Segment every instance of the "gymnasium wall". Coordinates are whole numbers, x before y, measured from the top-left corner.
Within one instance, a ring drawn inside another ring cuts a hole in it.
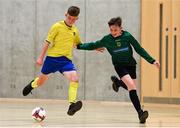
[[[81,11],[77,25],[79,29],[81,36],[83,42],[94,41],[103,37],[103,35],[108,34],[109,32],[107,23],[111,17],[121,16],[123,20],[123,28],[133,34],[136,39],[140,41],[140,0],[0,0],[0,73],[0,98],[38,98],[67,99],[68,89],[68,81],[59,73],[52,74],[45,85],[33,91],[33,94],[26,97],[22,97],[22,88],[40,73],[40,68],[35,68],[35,62],[40,52],[44,40],[51,25],[56,22],[64,19],[64,15],[68,7],[72,5],[76,5],[80,7]],[[122,89],[117,93],[113,92],[111,85],[110,76],[115,74],[110,56],[106,50],[104,53],[99,53],[95,51],[83,51],[74,49],[74,63],[77,67],[80,79],[79,96],[80,99],[95,100],[122,101],[129,101],[128,92]],[[137,67],[138,87],[140,82],[139,65]],[[139,63],[139,57],[135,54],[136,59]]]

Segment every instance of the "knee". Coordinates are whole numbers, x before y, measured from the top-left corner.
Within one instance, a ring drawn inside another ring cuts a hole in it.
[[[71,78],[71,82],[79,82],[79,78],[76,76],[72,76]]]
[[[128,87],[128,91],[135,90],[136,90],[136,85],[133,83],[130,84],[126,87]]]

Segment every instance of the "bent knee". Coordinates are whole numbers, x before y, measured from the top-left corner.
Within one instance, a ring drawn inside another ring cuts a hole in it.
[[[130,84],[126,87],[128,87],[128,91],[135,90],[136,90],[136,85],[132,83],[133,84]]]
[[[79,82],[79,78],[76,76],[72,76],[71,78],[71,82]]]

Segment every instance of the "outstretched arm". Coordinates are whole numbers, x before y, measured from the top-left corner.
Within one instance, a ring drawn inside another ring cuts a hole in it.
[[[49,46],[49,45],[53,46],[54,40],[57,34],[58,34],[59,26],[60,28],[59,23],[54,24],[52,27],[51,27],[49,31],[46,39],[43,45],[43,47],[39,56],[36,62],[37,67],[38,66],[41,66],[43,63],[44,58],[46,54],[47,50]]]
[[[49,47],[49,43],[46,41],[45,40],[43,47],[39,56],[36,62],[37,67],[38,66],[41,66],[43,63],[44,58],[46,54],[48,47]]]
[[[142,48],[138,41],[131,35],[130,36],[130,42],[131,44],[134,48],[137,53],[147,61],[152,64],[155,62],[155,59],[150,56],[146,51],[144,48]]]
[[[104,45],[102,41],[100,40],[99,40],[95,42],[91,42],[77,45],[77,49],[86,50],[93,50],[104,47]]]
[[[80,44],[81,45],[82,45],[79,33],[79,31],[77,29],[75,36],[74,44],[74,48],[80,49]],[[105,49],[101,47],[100,48],[96,48],[95,50],[101,52],[103,52]],[[81,47],[85,47],[86,46],[81,46]],[[101,42],[102,44],[102,39]],[[95,44],[98,45],[100,44]],[[88,47],[88,46],[87,45],[87,47]],[[91,47],[91,46],[90,45],[90,47]]]
[[[160,68],[160,65],[158,61],[157,61],[148,54],[145,49],[141,47],[141,46],[135,38],[131,35],[130,36],[130,42],[134,48],[137,53],[150,63],[154,65],[158,68]]]

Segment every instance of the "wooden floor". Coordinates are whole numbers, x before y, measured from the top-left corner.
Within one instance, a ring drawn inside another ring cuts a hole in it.
[[[16,127],[20,128],[21,127],[26,128],[24,127],[36,128],[59,127],[57,128],[66,127],[134,127],[180,127],[180,106],[176,105],[144,104],[144,108],[148,110],[150,115],[148,119],[146,124],[139,124],[138,118],[136,113],[131,103],[115,102],[110,102],[88,101],[83,101],[83,109],[71,117],[66,114],[68,107],[67,101],[57,100],[43,100],[21,99],[0,99],[0,127]],[[36,106],[40,106],[45,109],[47,113],[47,117],[42,123],[38,123],[34,122],[31,118],[31,112],[33,108],[38,107]]]

